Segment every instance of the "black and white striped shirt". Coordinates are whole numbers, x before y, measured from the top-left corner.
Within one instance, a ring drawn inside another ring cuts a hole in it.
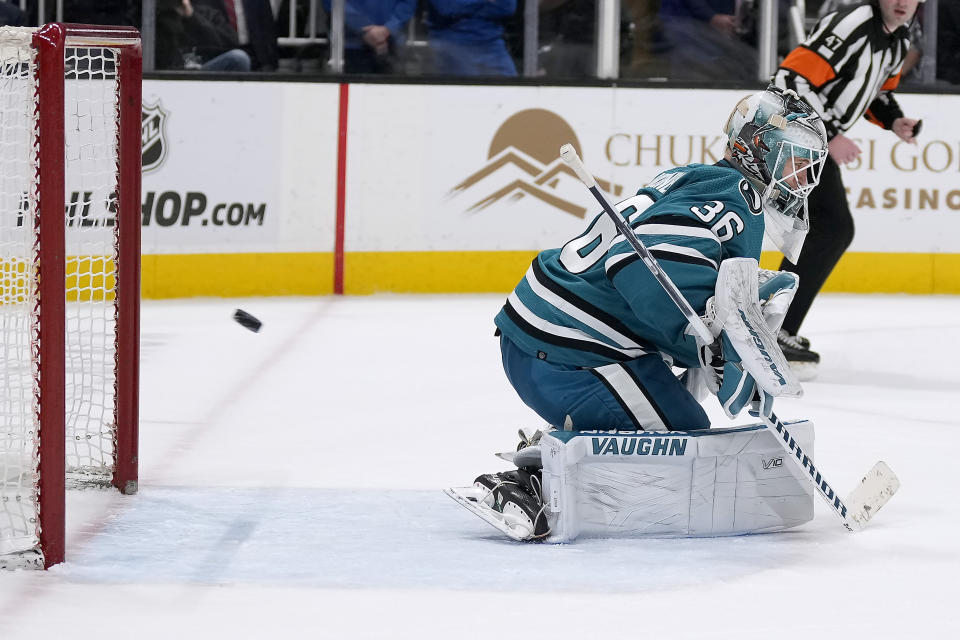
[[[804,42],[791,52],[783,61],[773,79],[777,86],[795,91],[809,102],[823,119],[829,139],[847,130],[862,116],[884,128],[891,129],[893,121],[904,115],[892,94],[899,82],[901,68],[909,46],[909,31],[904,25],[890,33],[886,33],[879,7],[870,3],[828,14],[820,20]]]

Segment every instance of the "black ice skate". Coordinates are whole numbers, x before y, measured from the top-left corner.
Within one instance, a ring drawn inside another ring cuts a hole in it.
[[[778,344],[793,371],[801,381],[807,381],[815,378],[820,360],[819,354],[811,350],[809,340],[800,336],[791,335],[785,330],[781,329],[777,337]]]
[[[445,490],[446,494],[490,524],[513,539],[520,541],[540,541],[550,533],[541,491],[541,474],[538,469],[524,468],[515,470],[478,476],[472,487],[453,488]]]

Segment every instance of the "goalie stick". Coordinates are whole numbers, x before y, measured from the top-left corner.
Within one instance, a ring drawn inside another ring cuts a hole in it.
[[[826,480],[811,458],[806,455],[783,424],[772,411],[764,412],[762,405],[755,413],[774,434],[782,447],[815,487],[816,491],[849,531],[862,530],[873,516],[899,489],[900,483],[893,471],[882,461],[876,463],[844,501]],[[657,261],[621,216],[615,210],[601,191],[571,144],[564,144],[560,151],[561,157],[593,195],[605,212],[613,221],[618,231],[634,249],[668,295],[682,313],[695,333],[708,345],[716,340],[712,333],[667,274],[661,269]]]

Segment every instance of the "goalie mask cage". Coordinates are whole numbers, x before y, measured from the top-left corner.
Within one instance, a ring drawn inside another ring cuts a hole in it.
[[[45,567],[64,561],[65,486],[114,486],[128,495],[137,490],[139,350],[141,107],[141,58],[139,33],[133,28],[53,24],[38,28],[0,28],[0,568]]]

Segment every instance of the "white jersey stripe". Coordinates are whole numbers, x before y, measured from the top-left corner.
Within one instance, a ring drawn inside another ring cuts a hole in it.
[[[609,272],[613,266],[626,259],[631,259],[637,255],[634,253],[622,253],[611,257],[606,260],[604,264],[605,271]]]
[[[642,224],[635,229],[635,235],[640,236],[673,236],[699,238],[707,239],[720,244],[720,241],[712,231],[703,227],[665,224]],[[612,239],[610,244],[611,248],[618,244],[626,242],[625,236],[619,234]]]
[[[687,237],[697,237],[715,240],[719,245],[719,241],[711,230],[703,227],[665,224],[642,224],[634,231],[638,235],[650,236],[655,235],[667,235]]]
[[[646,354],[645,350],[638,348],[619,348],[594,338],[582,331],[557,325],[537,316],[522,303],[514,290],[508,298],[508,302],[522,319],[535,328],[558,337],[596,344],[621,353],[632,358],[639,357]]]
[[[638,343],[609,326],[590,314],[557,295],[542,285],[537,279],[532,267],[529,267],[525,277],[527,283],[535,294],[548,303],[575,319],[607,337],[621,347],[633,349],[643,349]]]
[[[691,247],[687,247],[666,243],[660,243],[648,247],[649,251],[657,250],[670,253],[681,254],[709,262],[715,269],[719,269],[716,261],[708,257],[701,252]]]
[[[715,269],[719,268],[716,261],[708,257],[701,252],[689,247],[684,247],[667,243],[660,243],[647,248],[651,251],[656,250],[668,253],[673,253],[687,256],[702,260],[710,265]],[[636,253],[621,253],[608,258],[604,263],[604,269],[609,274],[616,265],[625,260],[638,257]]]

